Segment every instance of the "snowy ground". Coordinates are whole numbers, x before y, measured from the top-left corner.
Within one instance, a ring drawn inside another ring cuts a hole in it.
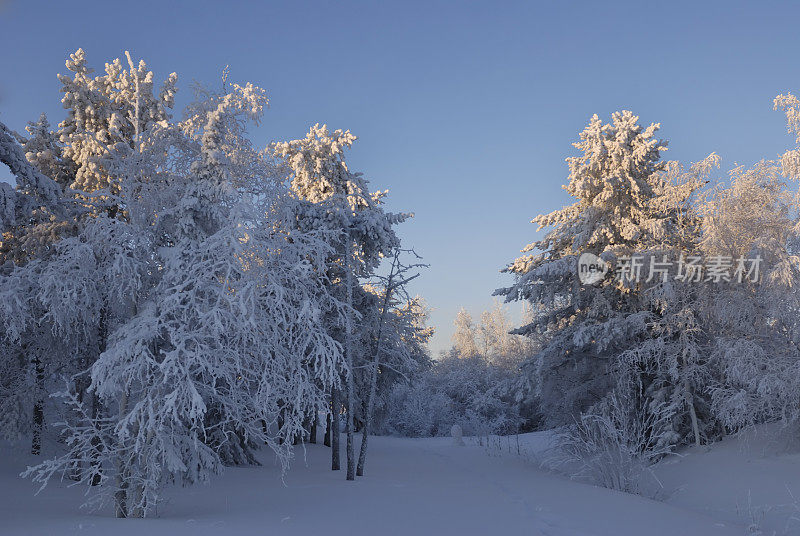
[[[797,445],[789,449],[785,439],[776,439],[774,435],[766,435],[763,427],[700,449],[690,448],[681,452],[681,457],[668,459],[659,464],[654,471],[662,483],[667,494],[666,501],[674,506],[692,508],[724,521],[742,523],[753,526],[752,533],[765,535],[800,535],[800,452]]]
[[[0,453],[0,534],[17,536],[30,535],[192,535],[251,534],[308,535],[318,534],[393,535],[439,534],[483,535],[495,533],[554,536],[743,535],[747,529],[726,508],[709,508],[709,513],[698,512],[697,500],[705,501],[706,489],[692,486],[666,504],[575,482],[539,469],[516,452],[516,442],[501,440],[501,451],[473,445],[456,447],[446,438],[412,439],[377,437],[372,444],[367,476],[347,483],[342,472],[329,472],[329,450],[321,445],[309,445],[305,463],[299,458],[282,485],[276,468],[269,459],[262,468],[230,469],[208,486],[196,486],[178,494],[162,507],[158,518],[142,520],[114,520],[108,511],[91,514],[76,511],[83,499],[81,490],[55,485],[34,498],[32,484],[15,476],[28,459],[4,449]],[[664,471],[676,479],[702,468],[701,456],[688,457]],[[531,434],[522,438],[521,449],[529,454],[542,448],[545,435]],[[673,470],[685,462],[687,471]]]

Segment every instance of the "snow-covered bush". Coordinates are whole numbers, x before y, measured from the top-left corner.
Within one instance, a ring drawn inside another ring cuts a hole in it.
[[[465,436],[486,436],[494,434],[508,434],[517,432],[521,423],[517,401],[515,397],[519,376],[514,372],[494,364],[479,356],[464,358],[450,356],[437,361],[431,369],[414,377],[412,382],[395,386],[391,393],[387,414],[382,427],[383,432],[411,436],[428,436],[447,435],[454,424],[460,425]]]
[[[431,392],[428,384],[424,382],[398,384],[392,389],[389,399],[389,412],[386,418],[383,431],[411,437],[423,437],[444,435],[449,428],[457,419],[452,400],[442,392]]]
[[[646,409],[640,401],[628,396],[613,393],[582,416],[573,424],[561,429],[556,436],[554,448],[545,463],[558,470],[607,488],[630,493],[653,495],[657,492],[658,482],[649,471],[650,466],[671,451],[671,445],[663,444],[660,439],[668,429],[671,412],[664,406]]]

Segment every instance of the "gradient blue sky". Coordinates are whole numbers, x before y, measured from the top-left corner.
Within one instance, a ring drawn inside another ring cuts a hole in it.
[[[692,162],[715,150],[723,157],[723,167],[774,157],[792,144],[781,113],[772,110],[772,98],[783,91],[800,91],[800,7],[785,3],[663,2],[651,7],[645,2],[285,2],[123,2],[112,2],[0,0],[0,120],[19,131],[44,110],[55,124],[63,116],[55,73],[64,72],[67,54],[82,46],[96,69],[129,49],[135,58],[144,58],[160,80],[174,70],[180,75],[181,105],[189,98],[191,81],[218,84],[221,70],[229,63],[231,81],[250,81],[267,89],[272,104],[263,124],[251,132],[257,143],[301,137],[315,121],[350,130],[361,138],[349,157],[351,168],[363,171],[375,189],[390,189],[389,209],[416,212],[416,217],[399,230],[406,245],[414,247],[432,265],[414,287],[433,306],[432,322],[439,332],[432,346],[435,351],[448,347],[455,313],[462,305],[475,315],[492,304],[491,291],[505,282],[498,270],[536,236],[529,219],[569,202],[561,188],[566,176],[564,158],[574,153],[571,144],[594,112],[607,119],[614,110],[631,109],[646,123],[662,122],[661,135],[671,140],[667,158]]]

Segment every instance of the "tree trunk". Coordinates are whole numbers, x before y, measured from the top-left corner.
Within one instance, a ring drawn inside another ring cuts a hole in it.
[[[91,443],[92,449],[90,455],[91,479],[90,486],[96,486],[100,485],[102,478],[102,472],[100,460],[100,456],[102,448],[102,444],[100,438],[96,435],[92,438]],[[98,396],[94,395],[92,397],[92,420],[96,422],[100,415],[100,401]]]
[[[100,460],[101,442],[100,437],[94,436],[91,442],[92,449],[90,455],[91,485],[96,486],[100,484],[102,477],[102,472]],[[98,343],[96,360],[106,349],[107,345],[108,329],[106,308],[105,306],[100,309],[98,332]],[[97,421],[101,416],[101,403],[100,398],[95,394],[91,395],[92,408],[91,412],[93,423],[98,430]],[[85,389],[89,387],[91,380],[89,379]],[[91,366],[91,363],[87,363],[85,367]]]
[[[693,432],[696,446],[698,447],[701,445],[701,441],[697,416],[694,404],[689,381],[686,375],[688,366],[686,352],[685,350],[683,353],[683,373],[684,377],[683,386],[684,395],[686,404],[688,405]]]
[[[127,466],[128,460],[124,460],[125,450],[119,447],[119,452],[117,456],[117,488],[114,494],[115,514],[115,518],[125,518],[128,516],[127,505],[127,489],[128,485],[127,476]],[[128,400],[127,393],[124,393],[120,401],[119,414],[121,419],[127,410],[127,404]]]
[[[144,484],[140,482],[134,486],[132,497],[133,508],[129,513],[130,517],[135,518],[144,518],[147,512],[147,502],[148,498],[145,494]],[[153,439],[154,433],[152,429],[150,429],[147,434],[145,441],[145,445],[150,445]]]
[[[363,476],[364,472],[364,468],[368,444],[368,427],[366,423],[362,430],[362,438],[356,472],[356,476]],[[367,421],[369,421],[370,417],[367,417]]]
[[[374,400],[376,395],[378,371],[380,362],[380,358],[383,329],[394,283],[395,272],[398,268],[399,259],[396,253],[393,261],[392,268],[388,278],[381,310],[376,338],[376,343],[371,365],[370,388],[367,397],[362,434],[362,440],[359,454],[357,472],[357,476],[363,476],[368,444],[368,436],[371,430]]]
[[[114,494],[115,512],[115,518],[128,518],[127,505],[127,481],[120,475],[118,482],[118,487]],[[119,470],[124,470],[122,465]]]
[[[316,437],[317,433],[318,415],[315,411],[311,418],[311,422],[309,430],[309,441],[311,444],[315,444],[318,442]]]
[[[33,363],[35,370],[35,401],[33,409],[33,423],[31,449],[31,454],[39,456],[41,452],[42,436],[44,424],[44,368],[38,356],[33,358]]]
[[[341,405],[339,399],[338,389],[333,386],[331,395],[332,405],[331,428],[332,466],[331,464],[332,470],[340,470],[340,451],[339,440],[340,438],[339,413]]]
[[[347,459],[346,480],[350,481],[355,479],[354,433],[354,425],[353,416],[355,407],[354,378],[354,364],[352,342],[353,275],[351,262],[352,252],[351,254],[352,246],[348,238],[347,245],[347,257],[345,265],[347,272],[346,276],[347,294],[347,303],[350,310],[347,311],[345,341],[346,360],[348,365],[347,376],[347,410],[346,433],[346,453]]]
[[[354,441],[354,425],[352,411],[348,408],[346,424],[346,453],[347,459],[346,480],[350,481],[355,479],[355,464]],[[352,395],[348,394],[348,400],[348,401],[352,401]],[[348,388],[348,393],[352,391]]]
[[[694,434],[695,444],[697,447],[701,446],[701,440],[698,421],[691,391],[687,379],[684,382],[684,392],[685,400],[688,406],[690,415],[693,433]]]
[[[330,411],[326,416],[326,422],[325,433],[323,441],[324,446],[331,447],[331,425],[332,423]]]

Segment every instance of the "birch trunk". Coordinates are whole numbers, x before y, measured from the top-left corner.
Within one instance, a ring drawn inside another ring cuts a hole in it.
[[[363,429],[357,469],[357,476],[363,476],[366,457],[368,446],[368,438],[372,425],[372,416],[375,396],[376,396],[378,372],[380,363],[382,337],[388,309],[391,298],[391,294],[394,289],[395,277],[399,269],[399,255],[396,251],[392,264],[388,278],[381,309],[378,326],[378,331],[376,337],[376,344],[372,359],[371,368],[370,387],[366,404]]]

